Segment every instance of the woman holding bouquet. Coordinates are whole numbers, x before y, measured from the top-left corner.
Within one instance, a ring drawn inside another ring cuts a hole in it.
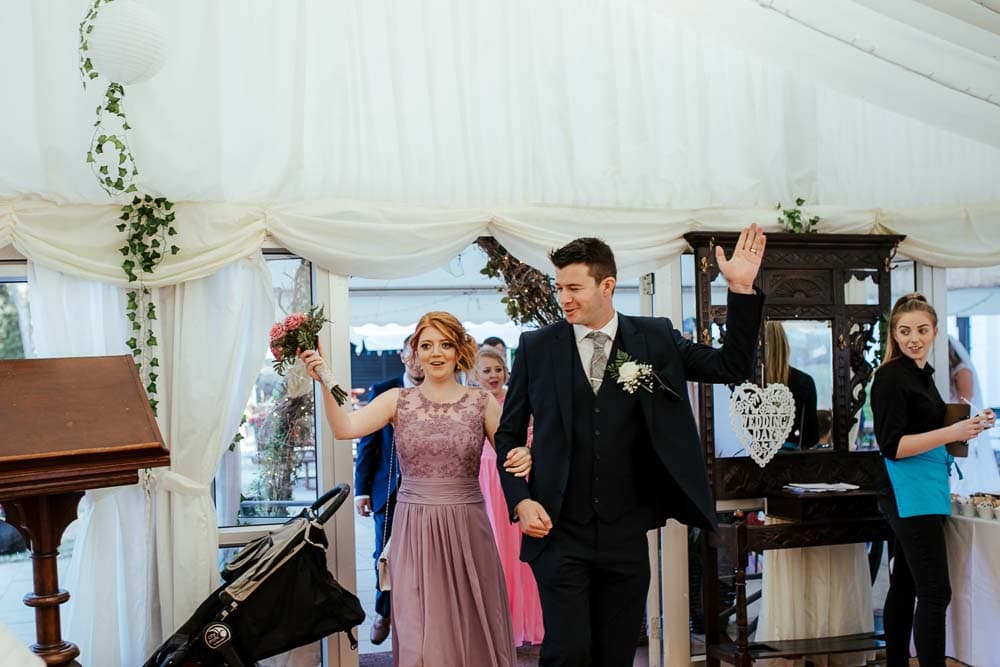
[[[410,343],[426,374],[419,387],[389,390],[361,409],[353,412],[338,405],[331,393],[324,392],[326,418],[338,439],[357,438],[392,423],[395,430],[395,445],[403,480],[398,496],[389,563],[393,595],[391,611],[394,665],[401,666],[472,665],[514,667],[516,658],[504,579],[478,481],[484,435],[492,447],[501,409],[495,398],[482,388],[467,388],[455,381],[456,371],[471,370],[475,357],[475,344],[457,319],[447,312],[429,312],[420,319]],[[311,376],[329,388],[334,386],[328,365],[316,350],[299,353]],[[522,446],[505,459],[505,469],[519,476],[526,476],[530,468],[530,452]]]
[[[945,518],[950,514],[949,471],[952,461],[944,446],[949,442],[973,439],[985,428],[993,427],[996,417],[990,409],[944,428],[945,405],[932,378],[934,370],[927,362],[938,330],[936,312],[922,294],[903,295],[891,310],[885,359],[877,371],[870,392],[876,438],[888,472],[889,486],[880,497],[880,504],[895,537],[889,588],[884,607],[887,666],[902,667],[909,665],[909,647],[912,634],[920,667],[945,667],[946,611],[951,595],[944,531]]]

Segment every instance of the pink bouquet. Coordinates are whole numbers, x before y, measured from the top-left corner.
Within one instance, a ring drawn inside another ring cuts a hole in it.
[[[311,308],[308,313],[294,313],[289,315],[282,321],[275,323],[271,328],[269,334],[269,343],[271,352],[275,360],[273,365],[276,373],[282,376],[297,360],[299,351],[317,349],[318,335],[324,323],[329,321],[324,315],[322,306]],[[337,402],[342,405],[346,397],[346,392],[335,384],[330,390]]]

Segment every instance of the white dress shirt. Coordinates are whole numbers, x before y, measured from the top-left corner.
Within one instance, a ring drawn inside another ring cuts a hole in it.
[[[574,324],[573,327],[580,359],[582,363],[585,375],[589,378],[591,361],[593,356],[593,341],[585,337],[593,330],[584,325]],[[611,362],[610,354],[617,331],[619,322],[619,317],[616,311],[609,322],[601,328],[597,330],[606,334],[608,338],[604,345],[606,358]]]

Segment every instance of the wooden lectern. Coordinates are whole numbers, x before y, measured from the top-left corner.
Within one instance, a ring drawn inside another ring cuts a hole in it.
[[[77,505],[85,490],[137,483],[139,469],[169,465],[169,457],[131,355],[114,356],[17,360],[0,361],[0,501],[4,506],[8,520],[22,532],[32,551],[34,591],[24,597],[25,604],[35,609],[37,643],[30,648],[49,665],[77,665],[78,647],[61,637],[59,605],[70,599],[67,591],[59,589],[56,558],[63,531],[76,516]]]

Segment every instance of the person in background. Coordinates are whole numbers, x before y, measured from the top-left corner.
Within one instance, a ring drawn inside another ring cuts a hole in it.
[[[817,394],[814,380],[810,375],[790,365],[790,350],[786,334],[781,323],[770,319],[765,326],[766,340],[765,338],[766,354],[765,369],[768,383],[780,383],[789,387],[795,401],[795,419],[785,444],[785,449],[809,449],[818,443],[819,437],[816,419]]]
[[[956,475],[952,476],[950,483],[952,493],[967,495],[979,493],[1000,493],[1000,471],[990,437],[983,436],[969,442],[968,456],[958,462],[964,476],[960,478]],[[969,410],[973,413],[985,407],[983,397],[977,375],[973,367],[970,355],[962,343],[954,337],[949,336],[949,403],[965,403],[972,406]]]
[[[355,466],[355,504],[359,516],[374,518],[375,539],[374,558],[377,583],[378,577],[377,561],[384,545],[384,539],[391,535],[391,518],[395,505],[400,476],[398,461],[392,456],[393,428],[391,424],[361,438],[357,447],[357,458]],[[411,333],[404,341],[399,355],[405,369],[402,374],[373,385],[369,390],[366,403],[370,403],[383,393],[393,388],[411,388],[419,385],[425,378],[418,359],[410,347]],[[376,617],[371,628],[370,639],[375,646],[383,643],[390,632],[390,591],[380,591],[376,585],[375,603]],[[391,468],[393,480],[389,479]]]
[[[824,409],[816,410],[816,416],[818,437],[817,448],[827,448],[832,447],[832,429],[833,425],[832,420],[833,419],[832,410]]]
[[[515,645],[542,643],[544,630],[540,599],[534,576],[529,565],[520,561],[521,531],[519,526],[511,524],[496,465],[496,453],[492,446],[483,447],[479,476],[479,480],[504,573],[514,635]],[[502,407],[506,394],[506,384],[509,376],[505,356],[500,350],[484,343],[478,351],[473,373],[479,385],[491,393]],[[531,445],[530,432],[527,445]]]
[[[507,354],[507,349],[506,345],[502,339],[496,336],[490,336],[483,340],[480,346],[489,346],[497,349],[504,357],[506,360]]]
[[[874,376],[871,391],[874,431],[888,474],[889,485],[880,493],[880,506],[895,536],[889,586],[884,607],[887,663],[889,667],[909,666],[909,649],[912,635],[920,667],[945,667],[946,611],[951,595],[944,531],[945,518],[950,514],[949,472],[953,461],[945,448],[946,443],[973,439],[996,422],[991,409],[943,428],[945,405],[933,381],[933,368],[927,361],[938,332],[937,313],[922,294],[914,293],[902,296],[890,312],[886,357]]]

